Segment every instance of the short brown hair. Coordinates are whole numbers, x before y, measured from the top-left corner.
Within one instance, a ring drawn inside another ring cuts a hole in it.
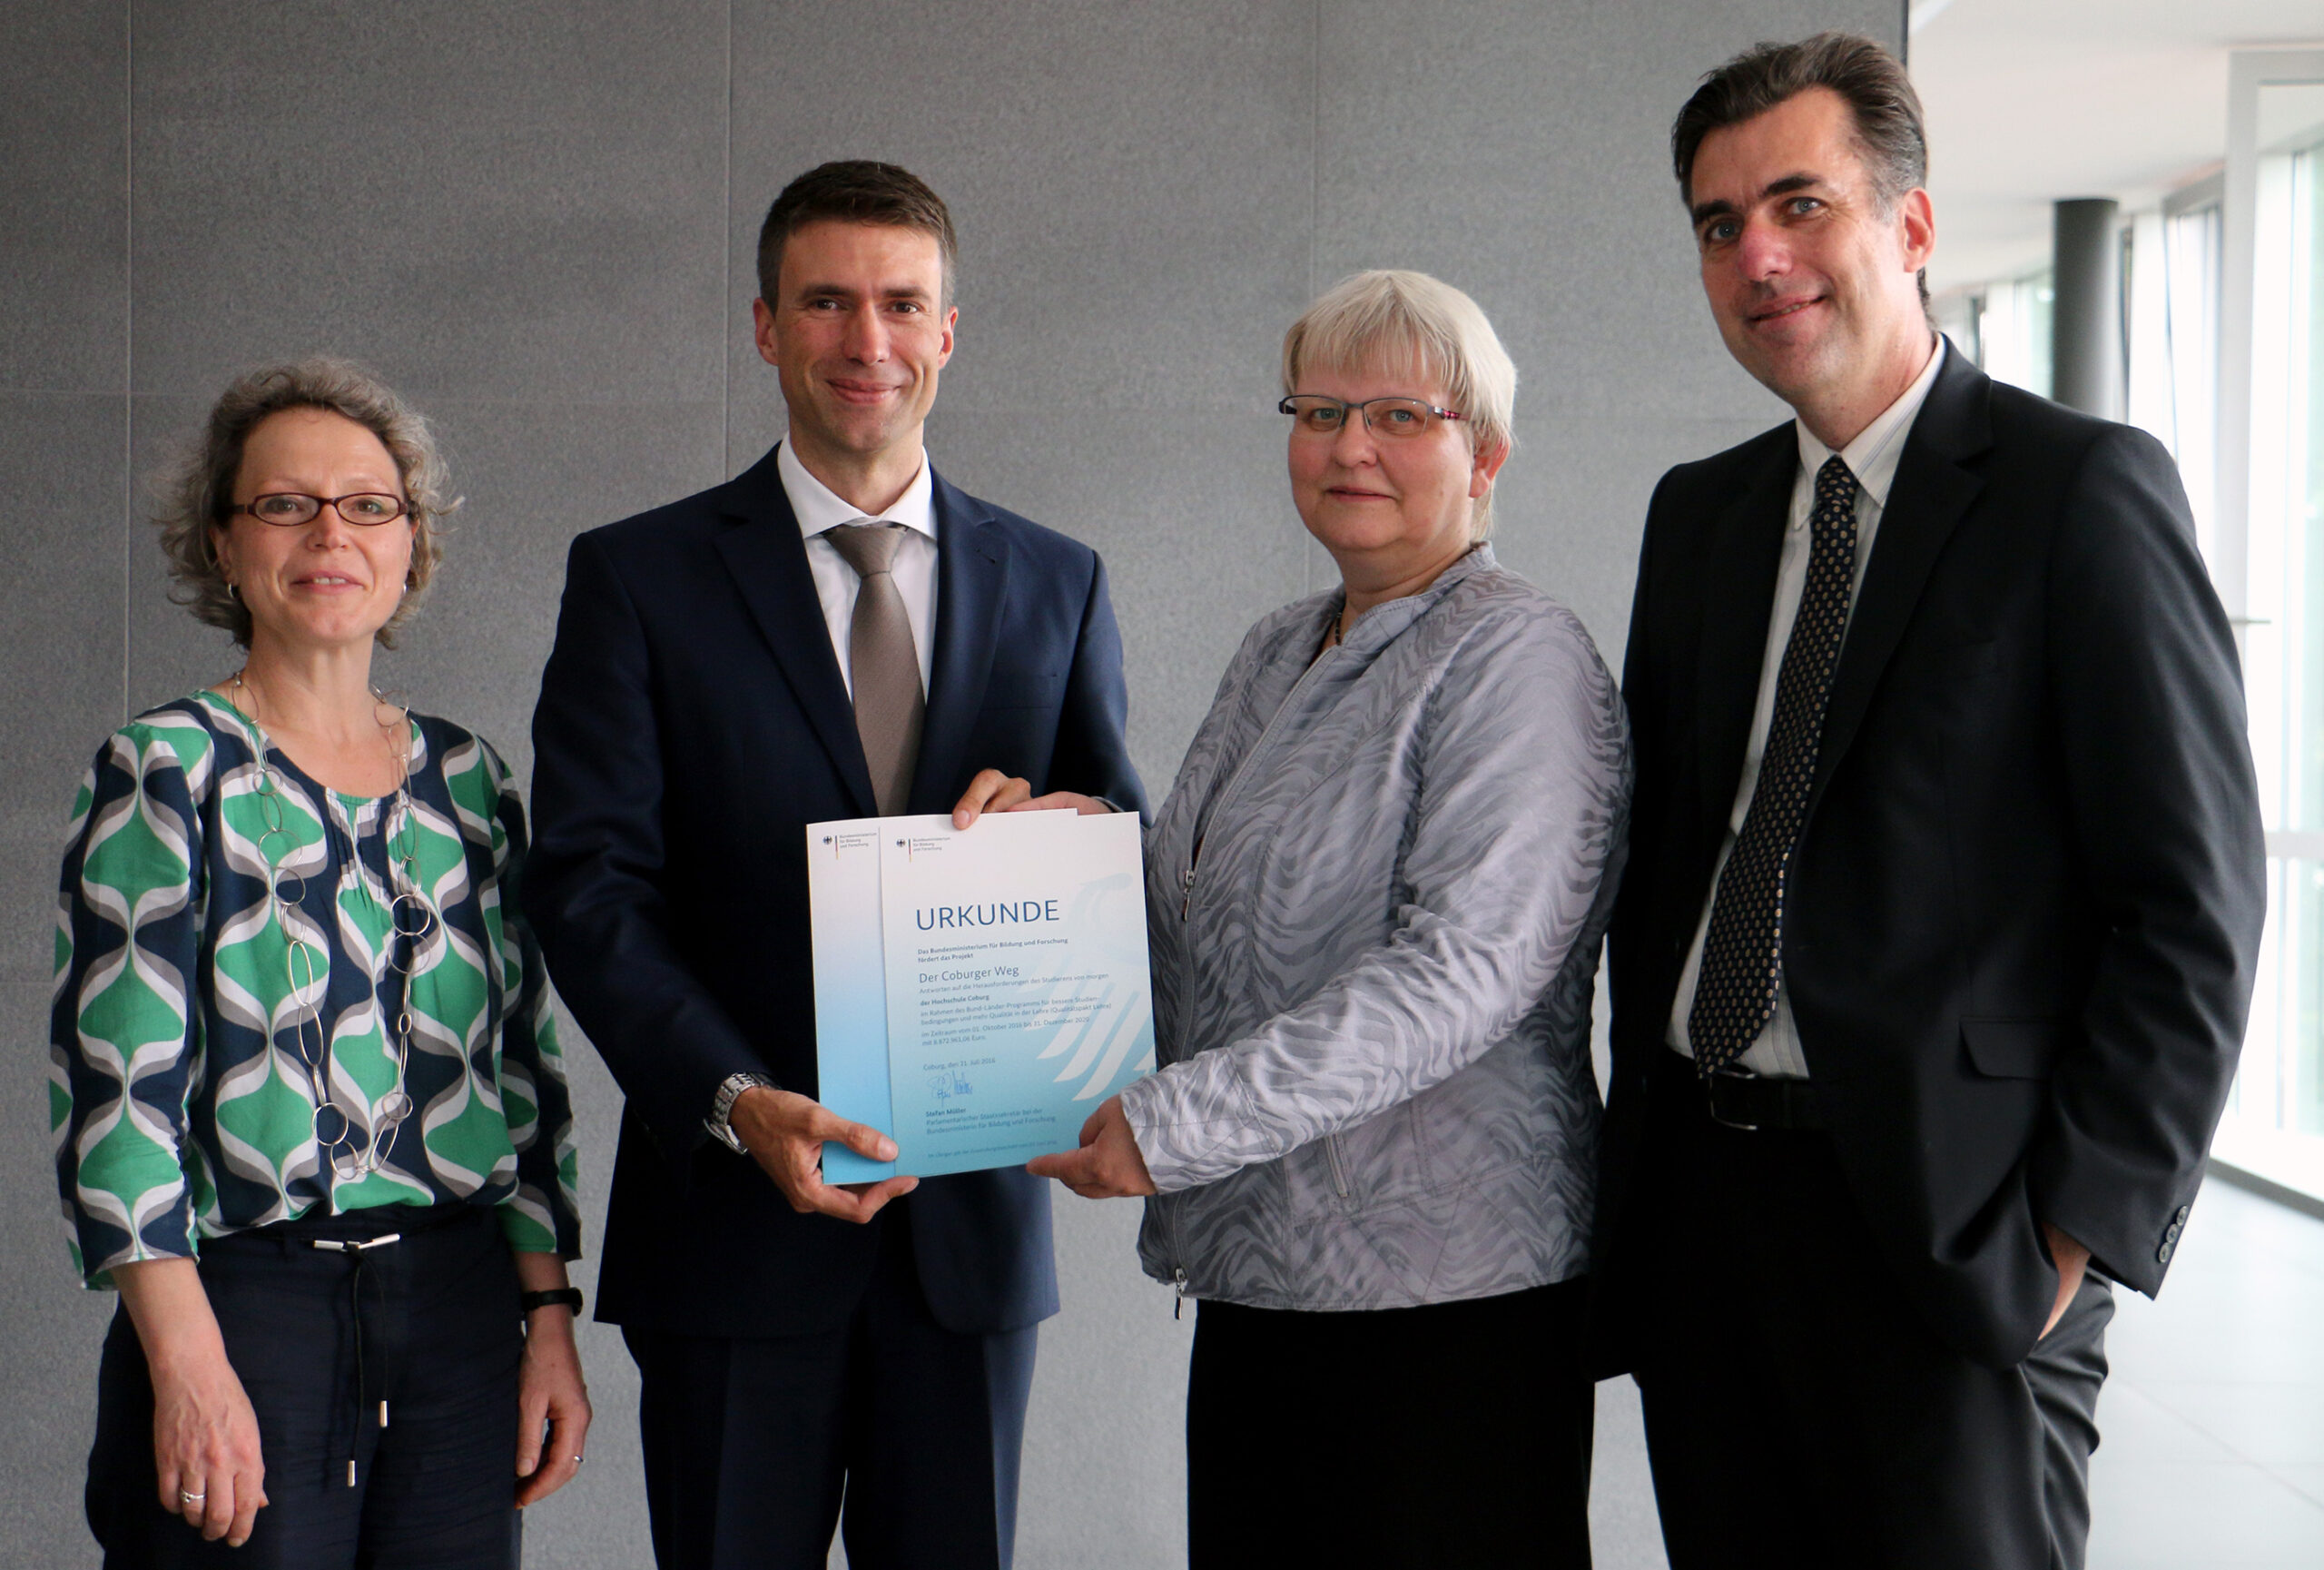
[[[1683,204],[1692,205],[1691,176],[1700,144],[1711,132],[1748,122],[1816,87],[1833,91],[1849,106],[1856,143],[1884,218],[1905,193],[1926,183],[1928,158],[1923,108],[1905,68],[1886,48],[1869,37],[1840,31],[1825,31],[1796,44],[1759,43],[1707,74],[1678,115],[1671,131],[1672,162]],[[1925,270],[1918,282],[1924,307],[1929,299]]]
[[[1819,86],[1837,93],[1851,109],[1856,140],[1884,210],[1926,182],[1927,149],[1922,106],[1903,65],[1875,40],[1845,32],[1826,31],[1797,44],[1758,44],[1706,75],[1674,122],[1670,139],[1673,165],[1683,201],[1691,204],[1691,174],[1700,143],[1709,133],[1756,118],[1802,93]]]
[[[252,622],[245,604],[231,591],[217,558],[211,530],[225,526],[247,440],[258,425],[273,414],[299,408],[335,413],[373,432],[396,463],[414,534],[403,599],[376,636],[381,646],[393,648],[395,635],[417,615],[441,556],[439,520],[461,505],[448,494],[448,478],[425,420],[386,385],[357,364],[333,358],[315,357],[247,371],[234,378],[212,409],[200,440],[188,444],[157,484],[161,506],[154,518],[172,583],[170,597],[204,624],[222,629],[247,648]]]
[[[928,234],[938,242],[942,265],[944,309],[950,308],[957,264],[957,238],[946,203],[922,181],[899,166],[872,161],[850,160],[828,162],[794,178],[775,198],[763,223],[758,242],[757,269],[761,298],[772,305],[777,301],[781,256],[789,237],[811,222],[830,220],[902,227]]]

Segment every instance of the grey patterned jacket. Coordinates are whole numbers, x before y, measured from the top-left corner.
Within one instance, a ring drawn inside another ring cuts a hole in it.
[[[1482,1297],[1560,1281],[1586,1269],[1600,1105],[1588,1048],[1596,962],[1621,863],[1631,776],[1626,721],[1616,686],[1579,620],[1479,547],[1420,594],[1373,608],[1341,647],[1309,662],[1343,599],[1337,589],[1286,607],[1257,623],[1231,664],[1148,838],[1147,866],[1158,1064],[1121,1100],[1159,1194],[1148,1201],[1139,1247],[1145,1269],[1188,1295],[1284,1309],[1374,1309]]]

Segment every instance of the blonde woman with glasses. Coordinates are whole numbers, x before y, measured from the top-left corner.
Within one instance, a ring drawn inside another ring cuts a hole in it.
[[[1591,1391],[1579,1356],[1600,1106],[1588,1049],[1592,980],[1621,858],[1630,774],[1625,720],[1614,683],[1573,614],[1498,562],[1487,542],[1494,482],[1511,451],[1515,370],[1474,301],[1423,274],[1376,271],[1324,293],[1288,331],[1282,358],[1289,476],[1298,515],[1339,567],[1341,585],[1263,617],[1231,663],[1147,841],[1147,864],[1159,1070],[1098,1110],[1075,1152],[1030,1164],[1086,1197],[1148,1196],[1139,1252],[1147,1273],[1198,1301],[1187,1427],[1192,1565],[1586,1565]],[[1012,808],[1027,787],[990,775],[963,805]]]

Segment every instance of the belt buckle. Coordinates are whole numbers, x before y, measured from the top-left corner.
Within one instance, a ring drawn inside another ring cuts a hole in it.
[[[1721,1115],[1718,1109],[1716,1090],[1716,1082],[1722,1078],[1739,1083],[1755,1081],[1761,1077],[1748,1071],[1739,1071],[1730,1068],[1722,1068],[1707,1076],[1705,1087],[1708,1110],[1713,1121],[1723,1127],[1740,1131],[1760,1131],[1762,1126],[1757,1123],[1732,1121]]]

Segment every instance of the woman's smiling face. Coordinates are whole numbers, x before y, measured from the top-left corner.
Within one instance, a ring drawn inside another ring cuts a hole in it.
[[[1427,563],[1455,558],[1470,546],[1474,502],[1490,489],[1494,464],[1475,450],[1465,423],[1430,418],[1417,434],[1390,436],[1378,433],[1353,409],[1337,430],[1325,434],[1295,428],[1289,440],[1288,467],[1295,507],[1310,533],[1333,555],[1344,576],[1360,562],[1367,578],[1393,583]],[[1371,364],[1352,369],[1309,368],[1302,372],[1296,393],[1324,396],[1351,405],[1379,398],[1410,398],[1436,408],[1449,407],[1444,389],[1404,365]]]
[[[253,619],[252,644],[266,639],[290,648],[335,647],[368,642],[392,616],[402,596],[411,562],[415,525],[409,513],[381,525],[352,526],[331,506],[303,524],[283,528],[240,512],[212,529],[213,547],[222,569]],[[269,415],[246,438],[231,499],[243,507],[261,496],[286,492],[329,499],[369,492],[402,499],[406,494],[395,460],[376,435],[364,426],[331,411],[297,407]]]

